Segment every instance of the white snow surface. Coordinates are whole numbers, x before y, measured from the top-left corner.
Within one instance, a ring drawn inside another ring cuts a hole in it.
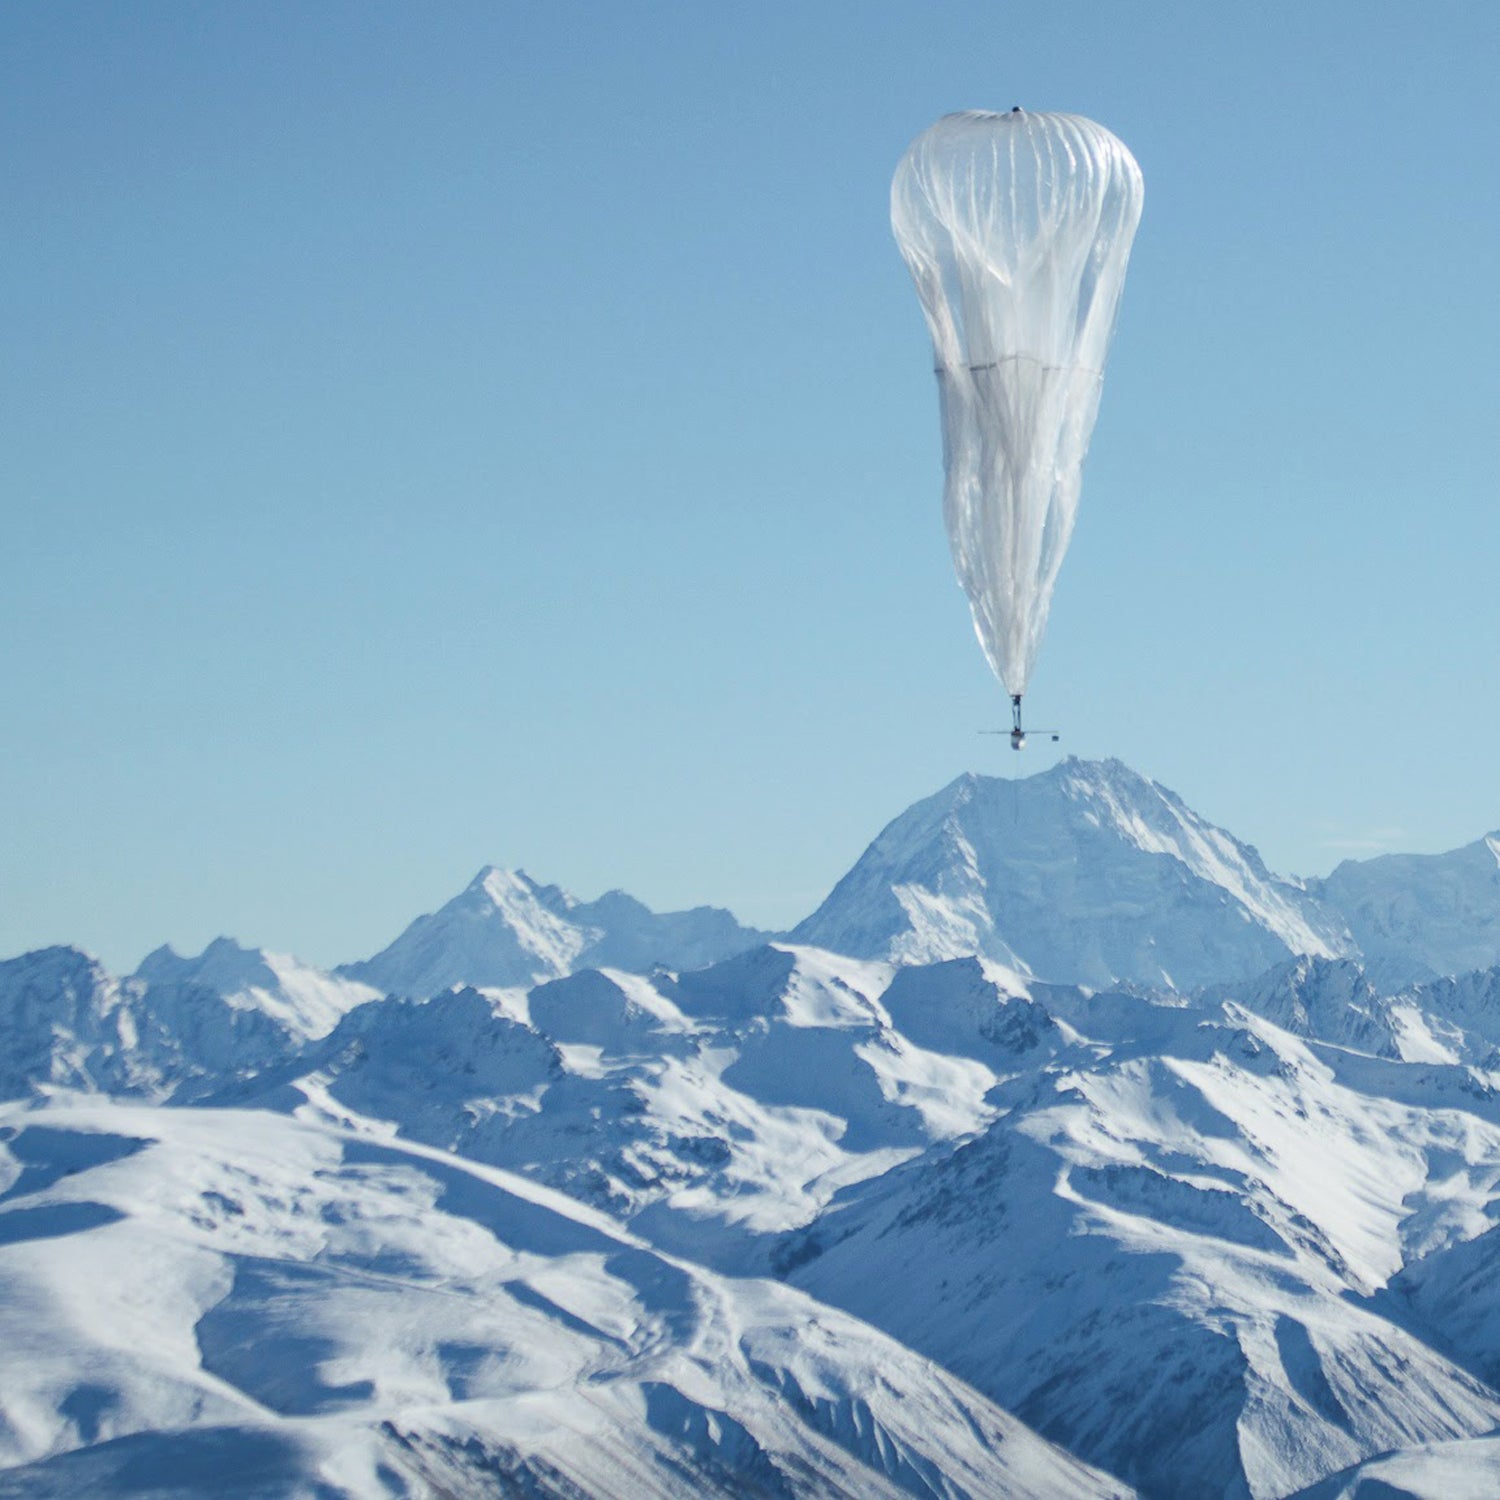
[[[525,1494],[678,1497],[767,1495],[1120,1496],[1129,1491],[1051,1446],[963,1384],[869,1327],[771,1281],[732,1281],[658,1253],[586,1208],[515,1177],[375,1135],[250,1111],[166,1110],[61,1098],[44,1107],[0,1107],[0,1136],[11,1182],[0,1206],[0,1318],[7,1356],[0,1369],[0,1496],[133,1494],[356,1497]]]
[[[1500,1491],[1500,1437],[1488,1437],[1421,1446],[1378,1457],[1299,1492],[1297,1500],[1492,1500]]]
[[[1305,1043],[1238,1006],[1132,1003],[1158,1013],[1133,1021],[1128,997],[1090,1017],[1090,999],[1074,997],[1073,1019],[1099,1053],[1087,1067],[1058,1062],[1003,1089],[1009,1113],[947,1154],[906,1164],[830,1210],[788,1244],[782,1259],[797,1284],[874,1322],[957,1373],[1078,1455],[1157,1496],[1286,1495],[1385,1450],[1481,1435],[1500,1423],[1500,1396],[1474,1367],[1384,1308],[1380,1290],[1405,1266],[1487,1229],[1500,1195],[1500,1117],[1487,1084],[1468,1093],[1401,1079],[1404,1065]]]
[[[219,940],[195,960],[160,950],[123,980],[77,950],[56,947],[0,964],[0,1250],[0,1498],[59,1495],[1092,1495],[1211,1497],[1490,1495],[1500,1462],[1500,968],[1392,985],[1353,956],[1327,908],[1124,767],[1068,764],[1018,787],[969,777],[891,826],[822,911],[845,952],[685,916],[676,937],[728,946],[697,962],[646,956],[673,921],[612,896],[613,928],[561,893],[494,869],[388,953],[387,985]]]

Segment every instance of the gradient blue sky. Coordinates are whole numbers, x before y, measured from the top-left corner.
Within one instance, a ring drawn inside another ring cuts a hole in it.
[[[1,273],[0,954],[67,940],[128,968],[159,941],[193,952],[220,931],[328,964],[371,952],[493,860],[593,895],[618,884],[661,908],[712,900],[767,926],[804,915],[889,817],[967,768],[1013,774],[1020,759],[976,729],[1005,720],[945,555],[936,406],[924,326],[886,224],[889,175],[910,137],[948,109],[1022,105],[1087,113],[1120,134],[1140,160],[1148,190],[1074,540],[1029,699],[1075,754],[1120,756],[1259,848],[1276,869],[1319,874],[1350,853],[1450,848],[1500,824],[1497,555],[1500,5],[1473,3],[790,3],[73,3],[18,1],[0,9],[0,164],[8,239]]]

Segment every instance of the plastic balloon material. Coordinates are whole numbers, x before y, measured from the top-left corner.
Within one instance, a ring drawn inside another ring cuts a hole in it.
[[[978,638],[995,673],[1014,697],[1025,692],[1043,635],[1059,570],[1074,527],[1085,457],[1098,410],[1104,364],[1143,198],[1142,174],[1127,148],[1108,130],[1080,116],[1016,110],[1008,113],[966,112],[946,115],[913,141],[892,183],[892,229],[916,285],[931,333],[939,382],[945,463],[945,519],[957,575],[969,599]]]

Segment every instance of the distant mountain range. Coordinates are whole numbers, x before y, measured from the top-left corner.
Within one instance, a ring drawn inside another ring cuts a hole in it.
[[[1500,1494],[1500,879],[1495,837],[1448,855],[1367,860],[1306,884],[1273,876],[1253,851],[1120,763],[1067,762],[1022,782],[964,776],[887,826],[820,908],[788,935],[759,934],[710,907],[660,916],[618,892],[591,903],[495,867],[374,957],[330,973],[222,938],[194,958],[159,949],[126,978],[65,947],[0,962],[0,1497],[45,1495],[1052,1496],[1249,1497]]]
[[[1215,980],[1247,979],[1290,956],[1357,957],[1381,983],[1395,986],[1500,964],[1500,834],[1440,856],[1392,855],[1342,864],[1326,879],[1301,881],[1271,874],[1255,849],[1191,811],[1174,793],[1116,761],[1069,760],[1023,781],[965,775],[888,824],[816,911],[782,937],[854,957],[902,963],[984,955],[1037,979],[1098,986],[1125,983],[1189,990]],[[489,866],[437,912],[416,918],[384,951],[325,975],[289,958],[241,949],[223,938],[191,961],[159,949],[136,972],[144,980],[192,978],[229,998],[252,989],[278,996],[295,1025],[327,1029],[352,994],[349,980],[379,992],[424,997],[455,986],[524,987],[591,967],[640,972],[699,969],[777,936],[745,926],[719,907],[659,915],[620,890],[587,902],[520,872]]]
[[[613,891],[592,902],[581,902],[556,886],[539,884],[524,873],[489,867],[482,869],[466,889],[433,914],[418,917],[393,943],[369,960],[344,966],[336,973],[392,993],[425,996],[456,985],[526,986],[588,967],[614,967],[643,973],[655,967],[699,968],[758,942],[766,935],[740,925],[728,911],[709,907],[658,915],[622,891]]]
[[[1500,962],[1500,833],[1491,833],[1469,845],[1437,856],[1392,854],[1340,864],[1326,879],[1308,881],[1308,892],[1341,915],[1366,961],[1393,980],[1430,978],[1485,968]]]

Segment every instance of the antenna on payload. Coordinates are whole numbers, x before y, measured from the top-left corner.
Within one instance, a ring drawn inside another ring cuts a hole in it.
[[[1012,749],[1018,751],[1023,750],[1026,746],[1028,735],[1032,734],[1049,736],[1052,742],[1057,742],[1060,738],[1060,732],[1048,729],[1034,729],[1029,731],[1024,728],[1022,722],[1022,694],[1011,694],[1013,721],[1011,731],[997,730],[981,730],[981,734],[1009,734]]]

